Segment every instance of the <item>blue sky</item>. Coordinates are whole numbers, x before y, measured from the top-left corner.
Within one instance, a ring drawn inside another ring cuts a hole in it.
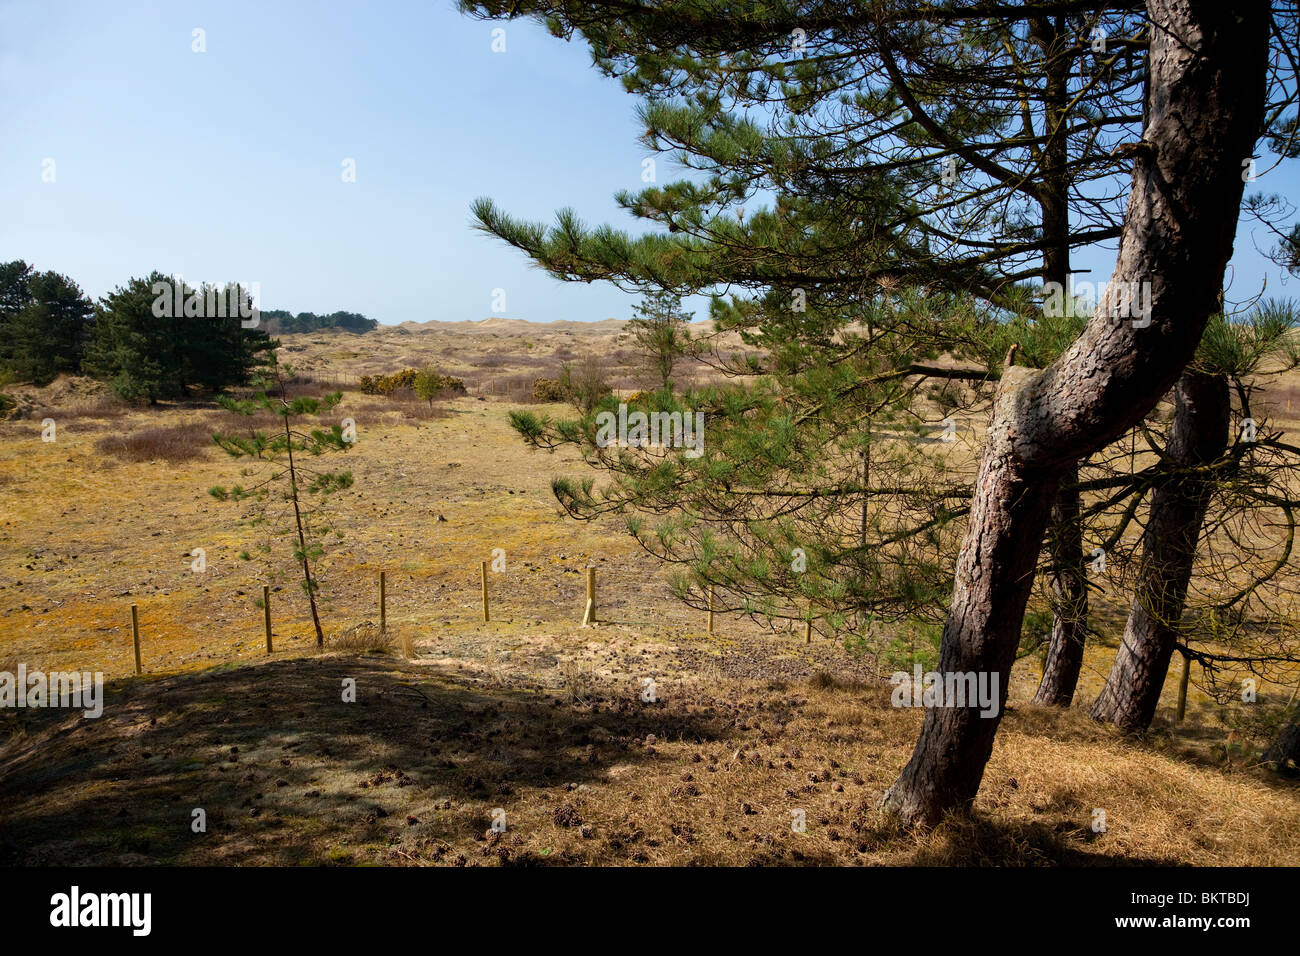
[[[0,0],[0,262],[16,258],[70,275],[93,297],[153,268],[195,280],[259,282],[263,308],[361,312],[385,322],[489,318],[494,289],[506,290],[505,316],[541,321],[627,317],[634,298],[608,285],[558,283],[506,246],[471,229],[469,203],[484,194],[515,215],[550,222],[557,208],[572,205],[585,220],[639,228],[612,200],[617,190],[639,188],[642,158],[632,96],[591,68],[585,45],[561,43],[530,23],[506,23],[506,52],[491,50],[493,24],[460,16],[448,0],[431,2],[63,2],[48,0]],[[1269,295],[1297,293],[1254,249],[1272,242],[1242,229],[1234,262],[1234,298],[1254,294],[1266,277]],[[1258,186],[1300,196],[1296,170],[1283,168]],[[1080,256],[1092,282],[1107,277],[1114,252]],[[355,159],[356,182],[342,182],[343,161]],[[205,53],[192,52],[194,28],[204,29]],[[54,160],[54,182],[41,181],[47,159]],[[660,182],[673,175],[660,161]]]

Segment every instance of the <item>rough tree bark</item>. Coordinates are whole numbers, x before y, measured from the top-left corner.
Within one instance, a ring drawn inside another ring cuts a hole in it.
[[[1034,701],[1041,704],[1069,707],[1072,700],[1082,660],[1088,620],[1088,598],[1083,568],[1083,545],[1079,493],[1073,486],[1077,480],[1077,465],[1062,480],[1052,510],[1048,533],[1051,557],[1052,627],[1043,676]],[[1039,194],[1044,246],[1042,278],[1044,283],[1055,283],[1064,288],[1070,280],[1069,172],[1068,140],[1065,131],[1069,124],[1069,81],[1075,60],[1066,52],[1074,46],[1075,38],[1063,25],[1063,18],[1038,17],[1030,20],[1031,31],[1047,59],[1044,95],[1046,125],[1050,135],[1042,150],[1042,183]]]
[[[1078,468],[1076,463],[1067,470],[1051,512],[1051,586],[1053,594],[1053,615],[1052,630],[1042,677],[1033,701],[1041,705],[1069,707],[1072,702],[1083,660],[1088,618],[1088,598],[1083,566],[1083,541],[1079,494],[1072,486],[1077,482]]]
[[[1214,483],[1203,476],[1179,476],[1174,474],[1154,491],[1142,543],[1143,551],[1139,575],[1123,639],[1104,688],[1091,711],[1093,719],[1113,723],[1126,732],[1145,732],[1153,719],[1177,639],[1177,628],[1183,612],[1197,546]],[[1188,368],[1176,386],[1176,411],[1165,455],[1166,464],[1175,468],[1191,468],[1214,461],[1229,442],[1230,414],[1229,386],[1226,377],[1207,375]]]
[[[1151,34],[1146,128],[1138,146],[1119,255],[1106,296],[1084,332],[1057,361],[1044,370],[1011,369],[1000,384],[956,575],[939,663],[940,670],[995,673],[1002,705],[1038,554],[1055,493],[1066,470],[1134,425],[1172,385],[1192,355],[1212,310],[1232,248],[1243,190],[1242,160],[1251,155],[1262,123],[1268,34],[1268,7],[1265,0],[1206,2],[1147,0]],[[973,803],[991,750],[1002,706],[995,716],[982,718],[973,707],[930,707],[911,759],[882,800],[882,808],[910,824],[928,824]],[[1112,318],[1118,288],[1151,282],[1150,322]]]

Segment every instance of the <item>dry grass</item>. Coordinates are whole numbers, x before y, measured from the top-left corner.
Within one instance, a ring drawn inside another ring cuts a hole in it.
[[[174,463],[204,459],[213,446],[213,426],[207,422],[139,428],[125,433],[104,435],[95,442],[96,452],[116,460],[134,462],[160,461]]]
[[[1300,415],[1300,385],[1292,381],[1273,382],[1262,391],[1258,401],[1259,407],[1280,420],[1295,421]]]
[[[327,647],[332,650],[361,654],[366,653],[377,653],[388,654],[394,651],[396,642],[392,634],[370,621],[366,621],[347,628],[331,638],[327,639]]]
[[[531,330],[533,350],[506,326],[453,335],[441,331],[349,337],[347,358],[326,360],[338,336],[291,337],[313,389],[419,362],[452,345],[440,368],[467,379],[468,360],[495,348],[536,357],[534,368],[479,368],[475,395],[449,400],[426,422],[396,403],[347,390],[336,416],[357,419],[360,439],[345,458],[358,483],[330,500],[341,539],[330,538],[318,567],[327,634],[344,622],[377,620],[375,573],[387,570],[389,646],[376,656],[367,638],[346,653],[318,656],[290,547],[234,509],[214,505],[205,489],[237,480],[239,466],[220,454],[175,461],[106,459],[96,446],[106,423],[72,419],[57,402],[58,443],[43,444],[32,421],[0,423],[0,481],[10,512],[0,520],[0,656],[57,669],[102,669],[115,684],[104,719],[82,722],[42,712],[0,750],[0,842],[22,861],[230,863],[312,862],[503,863],[1277,863],[1300,864],[1296,785],[1250,766],[1249,754],[1232,748],[1218,708],[1194,689],[1186,725],[1167,725],[1177,677],[1168,682],[1155,732],[1142,744],[1115,739],[1079,714],[1033,709],[1034,661],[1023,661],[1012,674],[1011,701],[972,820],[952,821],[926,837],[894,833],[873,808],[910,753],[921,714],[893,709],[865,663],[819,633],[812,643],[723,614],[714,638],[704,636],[702,615],[672,600],[660,568],[637,549],[614,520],[579,524],[560,517],[548,484],[554,475],[582,473],[573,456],[525,452],[505,421],[511,402],[482,399],[497,375],[532,380],[554,357],[611,345],[607,331]],[[126,410],[110,424],[131,433],[203,414],[205,431],[233,427],[233,416],[167,408]],[[201,842],[173,823],[177,802],[199,791],[224,822]],[[1112,638],[1088,646],[1079,702],[1091,703],[1115,652]],[[492,623],[480,622],[478,564],[505,550],[507,571],[491,574]],[[584,566],[598,567],[598,628],[581,628]],[[129,604],[140,606],[146,679],[132,679]],[[266,661],[258,597],[271,584],[276,654]],[[339,678],[357,677],[363,700],[353,711],[336,701]],[[508,832],[487,836],[492,808],[507,808]],[[1261,687],[1261,698],[1286,700],[1294,683]],[[209,571],[194,575],[188,554],[205,547]],[[646,676],[659,685],[656,704],[639,699]],[[1108,832],[1091,832],[1092,811],[1106,809]],[[805,810],[807,834],[791,831],[791,810]],[[0,714],[0,740],[16,718]],[[1098,621],[1113,629],[1099,594]]]
[[[488,377],[484,376],[472,377],[468,380],[478,393],[506,400],[514,404],[535,404],[537,400],[534,395],[534,383],[539,378],[549,377],[530,371],[505,374],[498,374]]]
[[[452,392],[443,392],[431,402],[421,398],[411,389],[397,389],[384,397],[385,409],[399,411],[403,418],[415,422],[427,422],[446,418],[450,414],[442,404],[452,397]]]
[[[93,419],[105,421],[118,421],[138,411],[136,407],[111,393],[105,392],[95,397],[62,405],[59,410],[61,414],[79,419]]]
[[[102,720],[83,722],[46,711],[0,749],[0,770],[8,785],[0,795],[0,846],[12,862],[291,864],[368,863],[467,865],[757,865],[1294,865],[1300,856],[1296,785],[1253,773],[1223,773],[1108,734],[1081,715],[1016,708],[1007,716],[972,816],[951,819],[929,833],[902,833],[874,808],[910,752],[921,713],[889,707],[887,687],[828,686],[816,679],[726,679],[706,689],[687,676],[662,682],[657,703],[643,703],[630,680],[601,678],[588,667],[581,696],[511,672],[497,685],[480,666],[329,656],[214,669],[195,676],[115,681]],[[198,793],[211,828],[201,840],[174,823],[177,804]],[[357,705],[319,690],[357,680]],[[618,656],[630,675],[645,664],[631,648]],[[492,811],[506,810],[507,831],[491,833]],[[1106,810],[1105,833],[1091,826],[1098,808]]]
[[[573,704],[585,704],[592,697],[596,685],[594,664],[569,659],[559,661],[557,666],[558,676],[558,683],[564,699]]]

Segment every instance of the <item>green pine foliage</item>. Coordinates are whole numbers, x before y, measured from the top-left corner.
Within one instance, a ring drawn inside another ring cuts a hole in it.
[[[524,441],[540,449],[574,445],[594,471],[588,477],[556,481],[557,498],[578,519],[619,512],[641,544],[677,568],[680,596],[699,607],[712,588],[716,607],[773,618],[821,619],[833,630],[863,630],[876,621],[941,622],[974,482],[972,420],[985,413],[1012,344],[1019,365],[1047,366],[1069,345],[1087,318],[1074,308],[1048,317],[1041,306],[1046,281],[1069,274],[1069,249],[1119,236],[1123,199],[1107,186],[1129,168],[1113,146],[1140,134],[1143,17],[1122,10],[1008,22],[953,5],[882,0],[856,5],[778,2],[742,8],[713,0],[632,6],[611,22],[601,4],[582,0],[533,0],[512,4],[463,0],[462,10],[480,18],[535,18],[558,36],[586,41],[598,70],[621,81],[636,100],[643,141],[665,171],[673,160],[688,173],[616,198],[647,230],[584,224],[572,210],[561,209],[552,224],[518,220],[484,197],[472,206],[478,225],[563,281],[603,281],[662,297],[653,311],[685,294],[710,293],[713,331],[696,337],[698,355],[725,376],[725,385],[674,393],[667,388],[633,403],[640,410],[704,414],[706,440],[699,458],[679,449],[598,445],[596,417],[619,404],[607,396],[563,420],[520,411],[511,420]],[[1096,27],[1112,39],[1107,55],[1076,41]],[[960,419],[963,454],[943,439]]]
[[[109,382],[114,391],[125,400],[150,402],[187,397],[193,389],[213,390],[249,382],[252,375],[267,363],[267,353],[277,345],[259,328],[245,328],[238,309],[209,307],[209,300],[216,301],[214,288],[182,286],[182,308],[176,310],[171,278],[155,271],[146,278],[134,278],[104,297],[97,308],[93,334],[85,352],[84,366],[90,373]],[[247,293],[237,285],[222,289],[227,303],[248,303]]]
[[[342,401],[341,391],[317,397],[291,395],[288,384],[294,375],[289,367],[278,365],[273,352],[269,366],[258,376],[251,395],[244,398],[221,396],[218,403],[230,413],[250,422],[246,430],[214,434],[214,442],[233,458],[249,461],[240,476],[251,481],[209,488],[209,494],[219,501],[240,503],[250,500],[262,505],[262,514],[254,523],[283,524],[294,542],[292,557],[303,573],[302,587],[308,598],[318,646],[325,644],[317,600],[319,582],[312,567],[323,555],[326,535],[339,533],[326,521],[325,499],[354,485],[351,471],[325,470],[315,463],[326,454],[349,451],[350,439],[341,424],[332,423],[326,427],[310,427],[309,420],[322,418]],[[270,430],[259,429],[251,420],[268,413],[280,421]]]
[[[643,296],[642,300],[634,309],[634,316],[629,322],[632,338],[655,377],[655,384],[664,389],[671,389],[673,371],[679,359],[686,353],[690,343],[689,325],[694,315],[681,309],[681,296],[665,290],[650,290]]]
[[[38,272],[21,260],[0,264],[0,368],[14,380],[45,384],[61,372],[76,373],[81,372],[84,347],[92,326],[93,306],[77,284],[67,277],[52,271]]]

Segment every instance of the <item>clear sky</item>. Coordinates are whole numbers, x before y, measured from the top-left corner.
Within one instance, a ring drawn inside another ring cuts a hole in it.
[[[195,2],[0,0],[0,262],[17,258],[68,274],[94,298],[153,268],[191,280],[258,282],[265,309],[361,312],[383,322],[481,319],[492,315],[494,289],[505,289],[505,316],[539,321],[626,318],[634,299],[609,285],[560,283],[529,264],[522,254],[470,228],[472,199],[487,194],[513,215],[550,222],[556,209],[572,205],[585,220],[640,229],[612,200],[617,190],[640,188],[642,158],[632,97],[592,68],[585,44],[558,41],[531,23],[483,23],[458,14],[450,2],[297,2],[290,0]],[[1254,249],[1272,242],[1242,226],[1234,268],[1234,296],[1253,295],[1266,277],[1270,295],[1298,294]],[[1253,187],[1300,196],[1296,169],[1282,169]],[[1107,278],[1114,252],[1081,256],[1093,282]],[[493,28],[505,27],[506,52],[492,52]],[[355,182],[342,181],[346,159],[355,160]],[[194,29],[202,28],[206,52],[194,53]],[[660,161],[660,182],[673,175]]]

